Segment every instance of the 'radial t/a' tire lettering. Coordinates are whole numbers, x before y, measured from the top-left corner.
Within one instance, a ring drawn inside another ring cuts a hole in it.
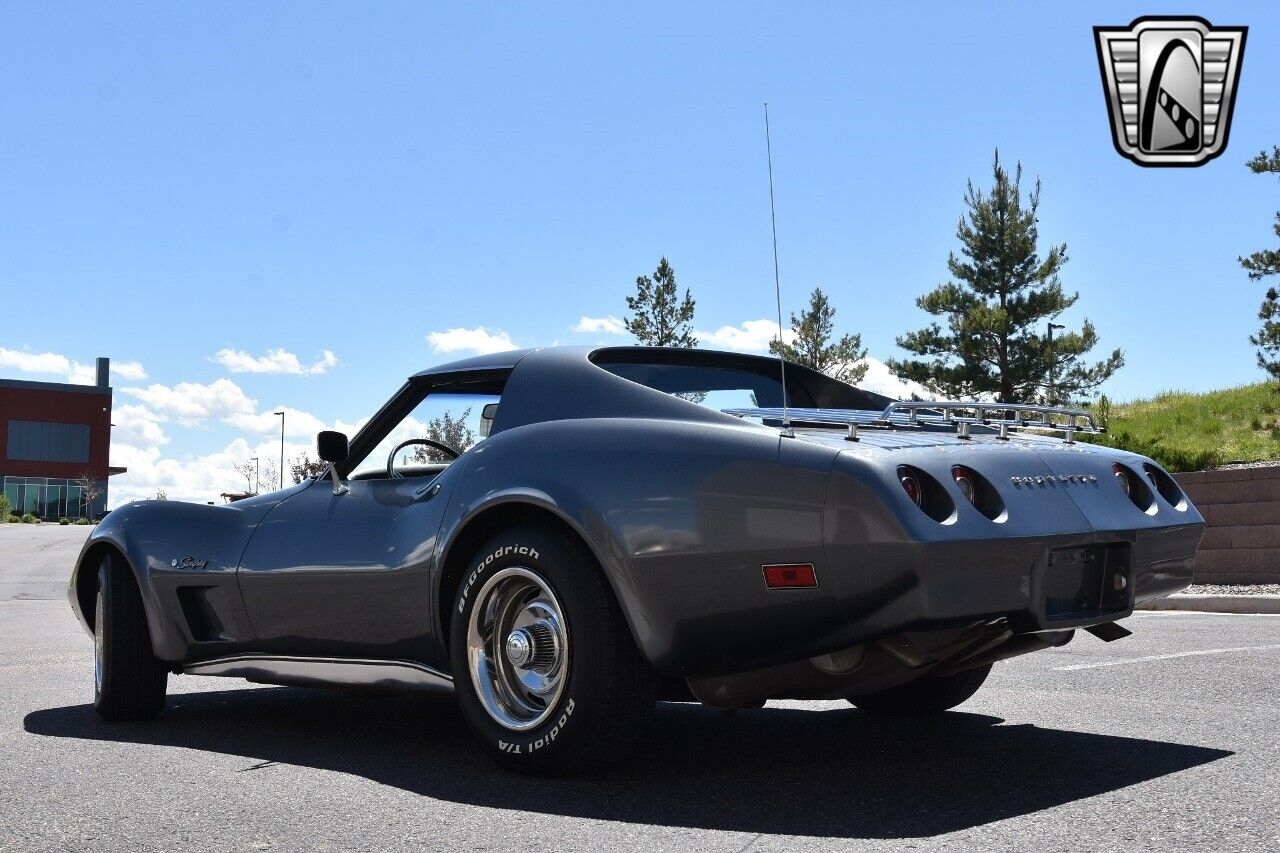
[[[594,558],[579,543],[548,529],[530,525],[513,528],[494,537],[473,556],[455,595],[450,620],[450,655],[455,687],[463,715],[487,752],[504,767],[523,772],[558,773],[580,772],[614,762],[634,746],[646,727],[655,703],[654,675],[640,654],[613,595]]]

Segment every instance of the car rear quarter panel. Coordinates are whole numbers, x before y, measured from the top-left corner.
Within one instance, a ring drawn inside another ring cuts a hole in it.
[[[446,515],[443,540],[451,541],[467,519],[496,503],[520,498],[510,487],[515,482],[528,500],[550,506],[579,532],[593,550],[618,597],[640,649],[659,671],[674,674],[728,672],[746,662],[778,655],[777,636],[808,637],[816,648],[848,627],[837,603],[819,590],[792,590],[781,594],[765,590],[761,565],[770,562],[823,562],[822,524],[828,474],[835,454],[831,449],[780,439],[777,431],[748,426],[614,418],[537,423],[495,434],[472,452],[457,494]]]

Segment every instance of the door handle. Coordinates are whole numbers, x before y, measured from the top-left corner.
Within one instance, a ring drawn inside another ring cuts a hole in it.
[[[428,499],[439,493],[441,487],[439,483],[429,483],[413,491],[413,499],[416,500]]]

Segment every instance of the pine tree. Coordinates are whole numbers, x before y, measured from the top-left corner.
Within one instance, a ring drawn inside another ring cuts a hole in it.
[[[1257,347],[1257,364],[1273,379],[1280,380],[1280,292],[1273,286],[1268,288],[1258,313],[1262,325],[1256,334],[1249,337],[1250,343]],[[1269,249],[1255,252],[1248,257],[1238,258],[1251,280],[1260,280],[1268,276],[1280,274],[1280,250]],[[1246,164],[1256,174],[1280,174],[1280,146],[1274,146],[1270,156],[1264,150]],[[1280,212],[1277,212],[1273,230],[1280,238]]]
[[[1051,353],[1045,335],[1047,325],[1076,303],[1079,293],[1065,294],[1058,274],[1068,259],[1066,244],[1051,245],[1043,259],[1037,254],[1040,183],[1038,179],[1024,202],[1021,186],[1022,166],[1018,163],[1012,181],[996,150],[993,165],[993,186],[985,195],[970,182],[964,199],[968,209],[956,228],[963,258],[950,253],[947,264],[953,279],[916,299],[918,306],[935,317],[945,318],[945,331],[938,322],[897,338],[897,345],[922,358],[889,361],[889,367],[902,379],[918,382],[934,393],[949,397],[993,396],[1008,402],[1059,402],[1088,397],[1125,363],[1120,348],[1103,360],[1089,365],[1083,358],[1099,342],[1095,327],[1085,318],[1080,329],[1054,335]]]
[[[639,275],[636,280],[636,295],[626,297],[627,306],[634,314],[626,318],[625,326],[643,345],[694,348],[698,342],[692,327],[695,304],[687,288],[683,300],[679,300],[674,270],[664,255],[652,277]]]
[[[790,315],[790,326],[796,335],[795,343],[790,344],[775,340],[770,343],[770,351],[790,361],[813,368],[838,380],[853,384],[860,382],[865,377],[868,367],[864,362],[867,352],[862,345],[861,334],[846,333],[833,342],[835,309],[831,307],[828,297],[819,287],[811,293],[808,308],[803,313]]]

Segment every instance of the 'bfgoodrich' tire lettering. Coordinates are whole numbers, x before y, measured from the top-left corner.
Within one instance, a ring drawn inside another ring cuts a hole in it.
[[[535,561],[540,557],[537,549],[524,545],[508,545],[498,549],[482,558],[468,576],[462,587],[457,610],[459,614],[463,613],[471,589],[487,568],[491,567],[494,561],[508,555],[514,554],[522,556],[526,556]]]
[[[448,646],[456,693],[462,714],[486,751],[502,766],[521,772],[562,774],[584,771],[614,762],[638,743],[655,705],[655,677],[637,648],[611,590],[595,558],[579,540],[543,526],[530,523],[499,533],[472,558],[455,594]],[[569,649],[563,689],[538,724],[527,729],[514,729],[488,710],[471,669],[468,638],[476,608],[484,606],[480,592],[494,575],[509,569],[522,569],[536,576],[555,598],[565,623]]]

